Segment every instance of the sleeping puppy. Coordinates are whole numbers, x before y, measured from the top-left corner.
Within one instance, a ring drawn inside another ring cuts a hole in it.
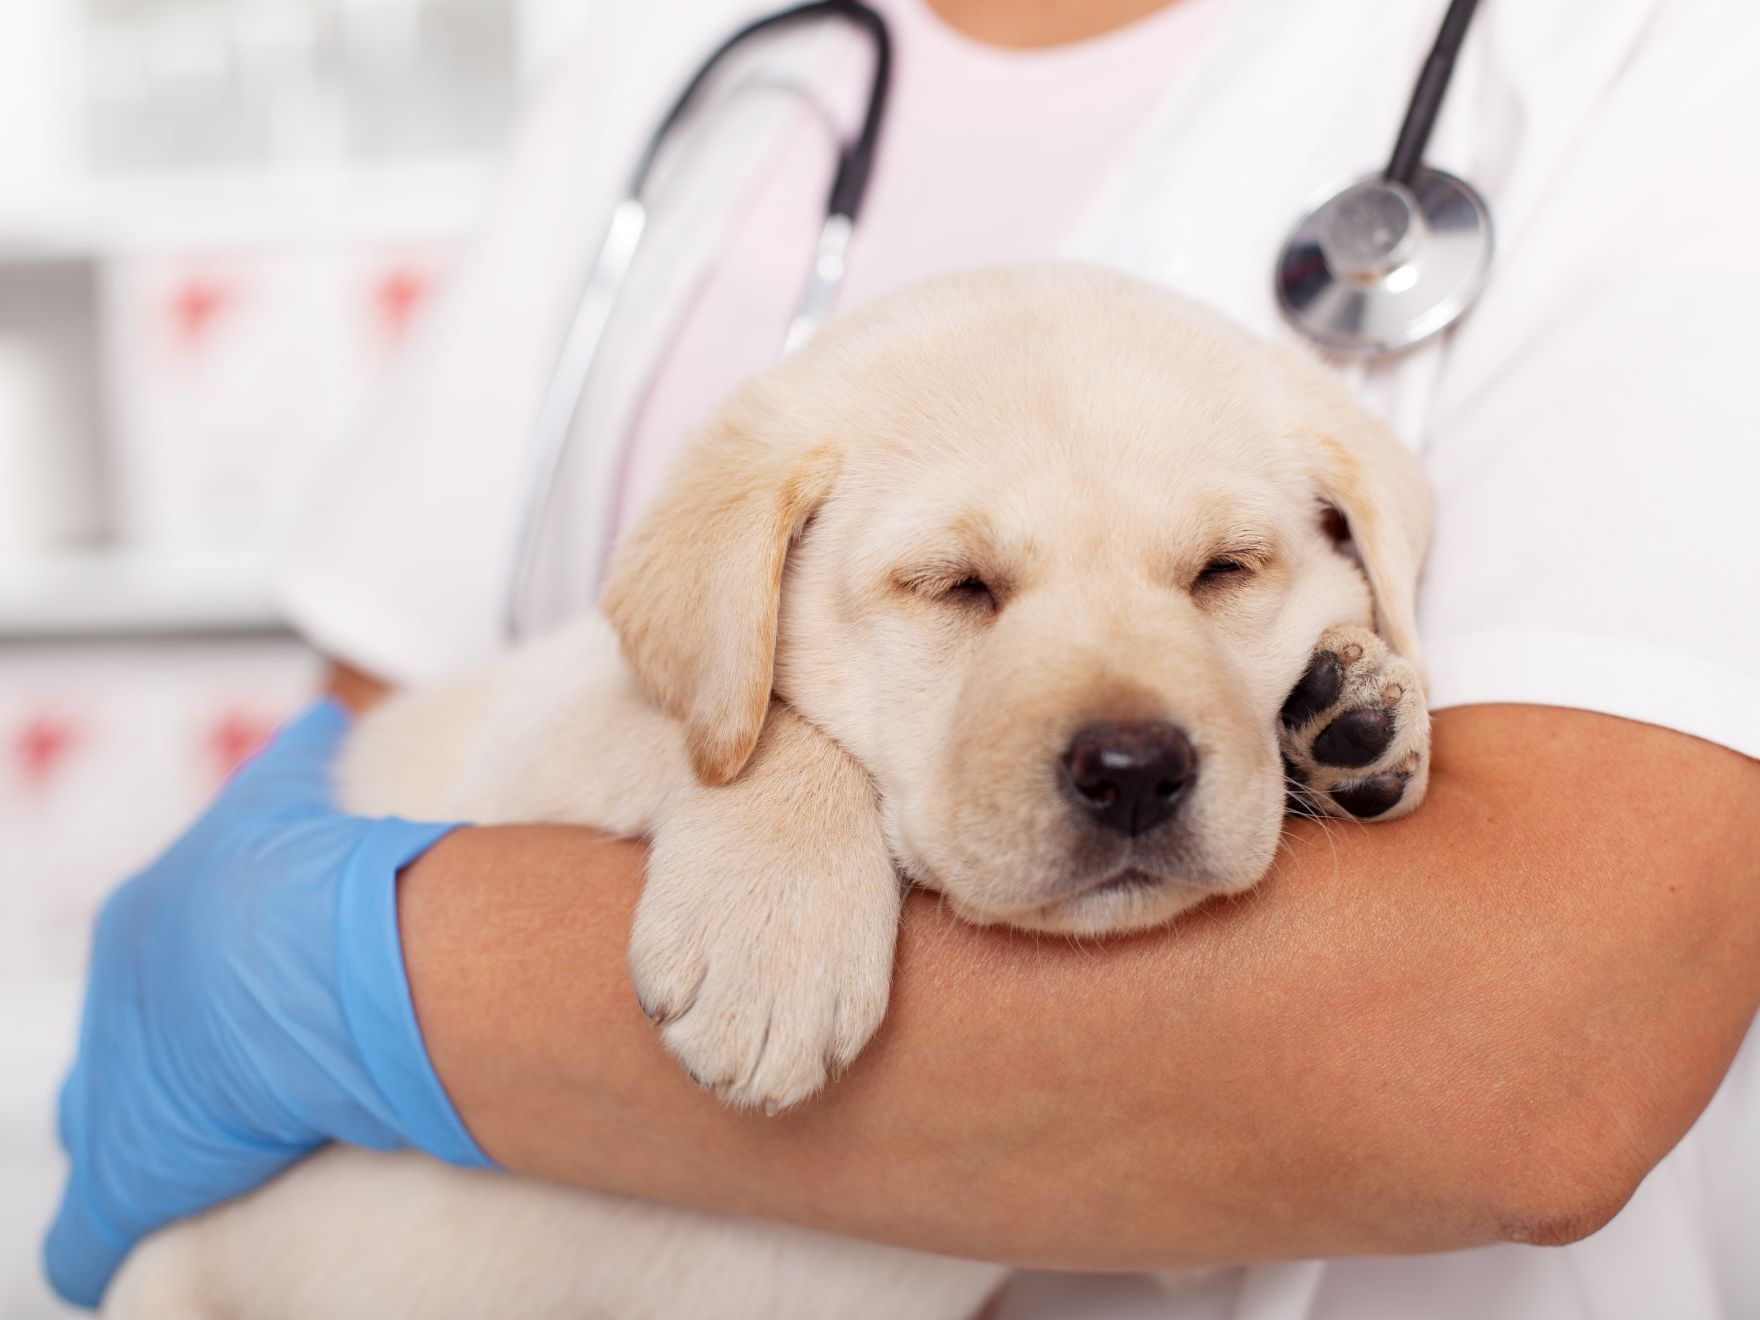
[[[1387,819],[1415,808],[1428,778],[1428,723],[1418,672],[1412,598],[1428,531],[1428,497],[1413,460],[1316,366],[1162,290],[1110,274],[1059,264],[939,279],[849,316],[737,395],[695,446],[619,555],[597,614],[454,683],[399,696],[361,722],[339,768],[340,795],[352,810],[423,818],[570,822],[654,841],[630,950],[636,994],[689,1074],[733,1104],[779,1110],[808,1098],[859,1052],[885,1014],[903,873],[970,920],[1082,935],[1139,929],[1253,884],[1268,870],[1290,798],[1306,811]],[[1002,1270],[398,1157],[330,1149],[251,1196],[160,1234],[135,1253],[106,1302],[111,1317],[492,1317],[966,1317],[994,1287]]]

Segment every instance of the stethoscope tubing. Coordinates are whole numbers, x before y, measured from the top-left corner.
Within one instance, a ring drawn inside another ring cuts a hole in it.
[[[1423,65],[1383,176],[1389,182],[1410,188],[1421,165],[1440,110],[1453,77],[1460,50],[1471,24],[1479,0],[1451,0],[1435,41]]]
[[[750,21],[720,43],[700,65],[668,107],[633,166],[622,198],[614,209],[541,402],[533,431],[525,493],[516,525],[512,572],[504,624],[510,638],[522,636],[550,505],[569,452],[570,441],[619,292],[646,235],[648,215],[645,195],[665,143],[690,115],[707,83],[726,58],[751,38],[808,21],[834,19],[850,23],[865,35],[874,51],[869,90],[859,131],[839,147],[812,269],[783,344],[789,353],[806,341],[831,310],[844,275],[847,246],[869,188],[890,92],[893,54],[890,33],[883,16],[860,0],[810,0]]]
[[[812,20],[832,18],[850,23],[866,35],[875,53],[869,92],[860,128],[855,136],[841,146],[826,205],[826,215],[844,215],[852,225],[856,222],[869,186],[891,87],[892,47],[888,23],[875,9],[859,0],[812,0],[752,20],[726,38],[702,63],[666,111],[638,159],[625,193],[640,198],[665,142],[695,104],[704,86],[727,57],[755,36]]]

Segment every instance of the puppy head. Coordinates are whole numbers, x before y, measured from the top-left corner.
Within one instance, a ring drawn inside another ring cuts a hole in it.
[[[914,879],[941,890],[965,917],[1085,933],[1152,925],[1213,894],[1242,890],[1266,871],[1280,830],[1285,791],[1276,739],[1277,712],[1326,626],[1377,620],[1397,648],[1413,659],[1412,597],[1428,524],[1423,485],[1407,455],[1307,360],[1263,346],[1209,312],[1124,277],[1063,265],[935,280],[845,319],[741,393],[693,450],[618,556],[603,602],[637,674],[686,725],[698,775],[715,784],[735,776],[751,754],[773,691],[844,746],[876,779],[895,853]]]

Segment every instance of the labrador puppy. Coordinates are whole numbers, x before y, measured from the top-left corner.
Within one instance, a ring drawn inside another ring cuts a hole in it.
[[[338,773],[350,809],[423,818],[569,822],[653,840],[629,958],[638,998],[692,1078],[733,1104],[776,1111],[808,1099],[858,1054],[885,1014],[903,878],[936,891],[965,919],[1083,936],[1151,927],[1202,901],[1249,888],[1269,869],[1286,808],[1384,820],[1413,810],[1426,789],[1429,735],[1412,610],[1430,509],[1415,462],[1317,366],[1161,289],[1085,267],[1045,265],[938,279],[849,316],[740,392],[700,438],[618,555],[598,614],[456,681],[397,697],[360,722]],[[420,1157],[329,1149],[252,1195],[157,1236],[135,1253],[106,1301],[110,1317],[384,1320],[388,1317],[964,1318],[997,1286],[1002,1269],[443,1166]]]

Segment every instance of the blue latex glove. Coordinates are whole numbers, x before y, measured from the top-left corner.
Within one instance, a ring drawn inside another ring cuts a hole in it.
[[[46,1271],[57,1292],[74,1304],[94,1306],[131,1246],[151,1230],[251,1189],[329,1139],[380,1149],[413,1146],[457,1165],[489,1163],[464,1129],[431,1067],[414,1018],[394,909],[396,874],[453,826],[345,817],[330,804],[329,767],[348,725],[342,707],[326,701],[296,720],[226,786],[208,812],[157,861],[110,896],[97,921],[77,1058],[60,1098],[60,1135],[72,1163],[64,1197],[45,1244]]]

